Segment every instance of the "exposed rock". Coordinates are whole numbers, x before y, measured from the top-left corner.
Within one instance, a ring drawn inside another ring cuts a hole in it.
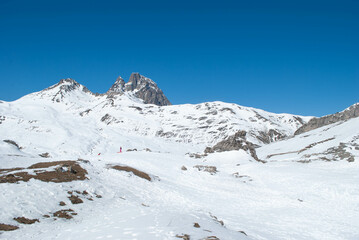
[[[187,171],[187,169],[184,165],[183,167],[182,165],[181,170],[186,171]]]
[[[246,232],[242,231],[237,231],[239,232],[247,236]]]
[[[193,227],[198,228],[200,228],[200,225],[198,223],[194,223]]]
[[[51,155],[47,152],[40,154],[39,155],[39,156],[45,158],[49,158],[50,156]]]
[[[127,149],[127,152],[137,151],[137,149],[135,148],[133,149]]]
[[[220,240],[218,237],[214,236],[209,236],[203,239],[204,240]]]
[[[23,148],[19,146],[15,141],[11,140],[2,140],[5,142],[14,146],[18,149],[19,149],[19,150]]]
[[[19,223],[24,224],[32,224],[36,222],[39,222],[39,219],[30,219],[23,217],[18,217],[13,219]]]
[[[58,204],[61,206],[65,206],[66,204],[66,203],[62,201]]]
[[[69,182],[77,180],[83,180],[87,179],[86,177],[87,171],[80,166],[76,161],[56,161],[52,162],[43,162],[32,165],[26,169],[34,169],[35,175],[29,174],[26,170],[22,168],[6,169],[0,169],[0,173],[8,173],[0,176],[0,183],[16,183],[20,181],[26,182],[33,178],[45,182],[53,182],[57,183],[62,182]],[[53,170],[48,171],[44,168],[54,167],[52,166],[58,166],[55,171]],[[24,171],[18,171],[22,169]]]
[[[19,229],[19,227],[12,225],[11,225],[0,223],[0,231],[11,231]]]
[[[297,135],[323,126],[335,123],[353,118],[358,117],[359,115],[359,103],[356,103],[348,108],[344,110],[344,111],[329,115],[318,118],[313,118],[307,123],[300,127],[295,133],[295,135]]]
[[[106,93],[108,96],[112,96],[116,94],[122,94],[124,92],[125,82],[121,76],[119,76],[115,82],[111,87]]]
[[[214,166],[198,165],[196,165],[192,168],[197,168],[199,172],[200,171],[203,171],[208,172],[212,175],[216,174],[218,172],[216,167]]]
[[[224,222],[221,220],[220,220],[215,216],[210,213],[209,213],[211,217],[214,221],[218,223],[222,226],[224,226]]]
[[[204,152],[207,153],[230,151],[242,149],[245,151],[249,152],[252,157],[257,161],[264,163],[265,161],[259,159],[257,156],[255,149],[255,145],[252,143],[248,141],[246,141],[246,132],[244,131],[238,131],[238,132],[224,140],[218,143],[212,147],[207,147]]]
[[[109,165],[110,168],[115,169],[120,171],[124,171],[133,173],[135,175],[148,181],[150,181],[152,180],[150,176],[146,173],[138,170],[134,168],[127,166],[113,165]]]
[[[132,73],[128,82],[126,83],[120,76],[112,86],[106,93],[109,97],[119,94],[123,94],[124,92],[128,92],[133,93],[136,97],[141,99],[147,104],[154,104],[160,106],[171,105],[171,104],[163,92],[157,85],[157,84],[150,79],[143,76],[138,73]]]
[[[188,234],[180,235],[178,235],[177,233],[176,238],[180,238],[184,240],[190,240],[190,236]]]
[[[95,95],[98,95],[91,92],[91,91],[84,86],[80,84],[73,79],[69,78],[66,79],[62,79],[56,84],[42,91],[42,93],[53,89],[57,87],[59,87],[59,91],[52,97],[52,101],[57,102],[61,102],[64,98],[66,94],[67,93],[76,90],[78,90]]]
[[[54,213],[53,214],[54,217],[69,219],[74,218],[70,215],[78,215],[74,212],[75,211],[71,209],[68,209],[64,210],[60,210]]]
[[[77,196],[75,195],[70,195],[72,196],[68,197],[72,204],[79,204],[83,203],[83,200]]]
[[[327,155],[329,154],[333,156],[332,159],[333,160],[344,160],[344,159],[348,161],[349,162],[354,162],[355,158],[354,157],[350,152],[346,151],[347,145],[344,143],[340,143],[338,147],[332,147],[326,150],[325,155]]]
[[[283,139],[288,136],[281,133],[276,130],[272,129],[268,130],[270,131],[264,132],[259,132],[260,135],[256,138],[260,140],[260,141],[267,144],[269,143]]]

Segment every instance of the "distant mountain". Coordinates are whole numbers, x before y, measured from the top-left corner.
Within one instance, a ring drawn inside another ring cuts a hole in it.
[[[172,105],[164,94],[162,90],[158,87],[156,83],[150,79],[143,76],[138,73],[132,73],[128,82],[126,83],[120,76],[108,91],[107,93],[109,96],[113,96],[117,94],[122,94],[125,92],[129,92],[134,94],[138,98],[143,100],[147,104],[154,104],[160,106]]]
[[[146,104],[154,104],[160,106],[172,105],[164,94],[162,90],[158,87],[156,83],[150,79],[143,76],[138,73],[132,73],[128,82],[126,83],[120,75],[115,82],[108,91],[104,94],[94,94],[84,86],[80,84],[71,78],[65,79],[60,80],[60,82],[40,92],[40,95],[46,95],[49,91],[53,96],[52,101],[60,102],[67,94],[69,92],[77,90],[97,96],[101,95],[105,95],[111,98],[117,95],[127,94],[142,100]],[[54,93],[53,89],[58,90]]]

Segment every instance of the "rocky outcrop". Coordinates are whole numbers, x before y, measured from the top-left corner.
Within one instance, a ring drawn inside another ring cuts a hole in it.
[[[156,83],[150,79],[137,73],[132,73],[128,82],[126,83],[120,76],[106,94],[111,97],[118,94],[123,94],[124,92],[128,92],[133,93],[135,97],[142,99],[146,104],[154,104],[160,106],[171,105],[170,101],[167,98],[164,94],[162,90],[158,87]]]
[[[348,108],[344,110],[344,111],[329,115],[318,118],[314,118],[310,120],[310,121],[299,128],[295,133],[295,135],[310,131],[323,126],[335,123],[357,117],[359,117],[359,103],[356,103]]]
[[[110,96],[113,95],[123,93],[124,91],[125,82],[121,76],[119,76],[116,81],[106,93],[106,94]]]
[[[257,139],[266,144],[283,139],[287,136],[274,129],[271,129],[266,132],[262,131],[257,132],[260,134],[257,137]]]
[[[246,131],[238,131],[238,132],[224,140],[218,143],[212,147],[208,147],[204,150],[205,154],[217,152],[221,152],[228,151],[238,150],[242,149],[243,150],[250,153],[250,154],[256,161],[263,162],[264,164],[265,161],[259,159],[257,156],[255,149],[256,145],[246,140]]]

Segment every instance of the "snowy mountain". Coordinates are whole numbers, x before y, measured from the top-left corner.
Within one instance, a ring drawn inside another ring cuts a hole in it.
[[[127,84],[120,76],[105,94],[95,94],[74,80],[66,79],[42,91],[27,95],[13,102],[0,102],[0,233],[2,239],[214,239],[357,239],[359,235],[358,194],[359,141],[358,118],[348,118],[299,134],[298,129],[304,128],[314,118],[285,114],[275,114],[258,109],[220,102],[213,102],[198,104],[171,105],[167,98],[153,81],[135,72]]]

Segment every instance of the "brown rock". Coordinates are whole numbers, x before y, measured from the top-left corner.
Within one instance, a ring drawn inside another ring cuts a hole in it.
[[[71,197],[68,197],[72,204],[79,204],[83,203],[83,200],[77,196],[73,195],[69,196]]]
[[[0,223],[0,231],[12,231],[18,229],[19,227],[11,225]]]
[[[32,224],[36,222],[40,222],[39,221],[38,219],[30,219],[23,217],[18,217],[13,219],[19,223],[24,224]]]

